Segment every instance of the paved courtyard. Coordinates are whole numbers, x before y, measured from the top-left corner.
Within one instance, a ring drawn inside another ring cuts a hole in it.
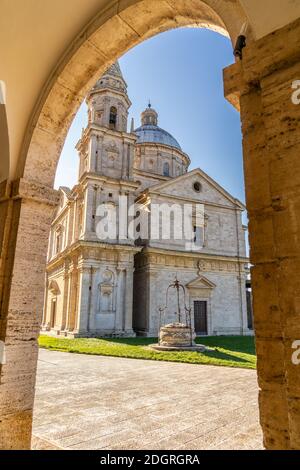
[[[258,421],[256,372],[252,370],[236,369],[224,367],[149,361],[130,359],[72,354],[45,350],[40,350],[38,368],[33,431],[34,436],[33,443],[34,448],[53,449],[57,448],[74,449],[222,449],[262,449],[262,436]]]

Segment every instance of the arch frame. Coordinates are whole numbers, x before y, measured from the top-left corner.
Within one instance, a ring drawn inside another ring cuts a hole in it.
[[[231,38],[234,43],[242,25],[246,22],[247,18],[238,1],[228,2],[224,0],[126,0],[114,1],[94,18],[75,39],[63,55],[44,86],[29,121],[25,134],[16,174],[16,178],[21,177],[39,182],[45,186],[52,187],[59,157],[70,126],[80,105],[85,98],[88,91],[113,62],[130,49],[156,34],[179,27],[191,27],[208,28]],[[249,42],[253,36],[250,28],[249,33]]]
[[[3,193],[8,210],[5,226],[6,233],[10,234],[4,257],[9,266],[4,310],[5,325],[0,328],[1,336],[9,338],[8,363],[0,368],[5,385],[6,413],[1,422],[0,447],[24,449],[30,446],[35,375],[38,349],[37,345],[43,293],[43,272],[46,260],[47,237],[54,209],[57,203],[56,193],[52,188],[57,161],[70,124],[87,90],[106,67],[112,64],[119,55],[148,37],[178,25],[178,3],[188,10],[180,25],[205,25],[204,17],[199,18],[199,4],[215,6],[228,30],[233,41],[244,18],[231,9],[239,3],[219,0],[202,1],[191,0],[167,1],[159,2],[166,9],[153,19],[153,11],[147,10],[141,16],[135,8],[145,8],[145,0],[114,2],[93,21],[68,49],[45,85],[29,122],[22,149],[22,157],[15,180]],[[259,372],[261,421],[265,434],[266,448],[300,449],[299,397],[296,386],[300,382],[294,366],[288,362],[290,338],[299,331],[299,307],[292,301],[294,288],[298,294],[299,283],[294,280],[293,272],[299,268],[299,244],[295,247],[295,236],[300,230],[296,223],[295,210],[299,197],[292,178],[292,191],[285,182],[287,175],[295,179],[300,174],[299,161],[299,131],[284,124],[281,137],[274,136],[275,129],[266,109],[270,104],[270,90],[275,90],[279,98],[276,122],[287,117],[283,109],[288,93],[281,86],[294,75],[300,62],[300,20],[256,42],[246,51],[243,62],[228,68],[225,73],[226,92],[228,99],[237,105],[241,103],[246,171],[247,203],[251,220],[250,228],[254,283],[254,304],[255,326],[259,334]],[[29,357],[20,382],[23,394],[21,401],[16,390],[16,381],[9,382],[10,368],[15,368],[22,357]],[[125,14],[129,10],[144,19],[142,25],[136,24],[134,30]],[[284,224],[277,224],[280,212],[284,212],[294,232],[285,230]],[[106,28],[112,28],[112,34],[123,33],[108,45],[105,35]],[[280,150],[286,154],[291,166],[287,168],[279,157],[274,161]],[[275,423],[271,415],[274,403],[281,413]],[[271,165],[275,161],[277,169],[286,169],[279,180]],[[290,120],[295,119],[295,109],[288,108]],[[261,222],[267,236],[261,236],[258,228]],[[27,330],[20,336],[20,327],[25,321]],[[223,18],[220,8],[226,4],[228,10]],[[206,26],[215,27],[213,20],[207,18]],[[171,7],[177,14],[169,16],[166,11]],[[226,15],[232,15],[232,32]],[[35,285],[34,295],[30,294],[29,285]],[[262,171],[260,175],[254,167],[253,160]],[[259,182],[260,193],[252,184]],[[272,317],[268,316],[266,305],[271,309]],[[34,213],[35,230],[30,222]],[[90,62],[85,62],[86,52],[90,57]],[[196,17],[191,13],[194,8],[198,11]],[[262,153],[267,163],[262,165]],[[13,233],[9,233],[9,227],[14,227]],[[24,272],[29,273],[28,278],[24,279]],[[269,236],[271,242],[263,244]],[[271,353],[278,359],[276,363]]]

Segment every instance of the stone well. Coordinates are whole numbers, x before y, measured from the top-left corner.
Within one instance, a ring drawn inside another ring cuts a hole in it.
[[[177,350],[198,351],[202,352],[206,350],[205,346],[201,345],[197,345],[194,341],[196,337],[194,329],[189,327],[185,324],[179,322],[175,322],[166,325],[160,328],[159,340],[159,344],[152,345],[151,348],[158,350]]]

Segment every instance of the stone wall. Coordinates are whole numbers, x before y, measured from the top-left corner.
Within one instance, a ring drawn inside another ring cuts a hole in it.
[[[223,260],[194,257],[187,255],[181,257],[179,253],[172,255],[166,251],[158,253],[150,249],[145,253],[136,254],[135,277],[138,281],[138,287],[134,294],[134,328],[148,336],[157,336],[159,321],[159,308],[166,306],[166,292],[169,285],[174,281],[175,277],[186,287],[186,304],[193,308],[193,302],[197,300],[204,300],[208,302],[208,335],[231,334],[249,334],[247,319],[246,294],[245,287],[246,275],[243,266],[240,262],[240,274],[239,270],[239,264],[235,258],[227,263]],[[175,321],[174,313],[177,309],[175,295],[170,292],[168,314],[164,322]],[[206,280],[213,285],[207,286]]]
[[[163,249],[168,249],[184,251],[189,251],[185,235],[184,222],[184,205],[191,205],[202,204],[204,208],[205,225],[204,230],[204,243],[201,249],[196,250],[200,253],[245,257],[246,255],[245,240],[245,234],[242,224],[242,217],[243,205],[229,195],[213,181],[207,181],[201,170],[195,170],[180,178],[163,183],[155,187],[150,187],[149,192],[149,198],[152,202],[149,206],[150,210],[156,205],[164,205],[169,207],[173,204],[181,208],[181,218],[177,220],[170,211],[169,220],[172,220],[171,225],[171,235],[173,224],[180,225],[183,238],[181,240],[168,237],[168,239],[155,239],[150,231],[150,237],[149,246]],[[200,184],[201,189],[199,193],[196,193],[193,186],[196,182]],[[166,223],[167,218],[163,217],[159,219],[160,233],[161,233],[162,222]],[[154,227],[155,218],[151,218],[149,213],[150,228]]]
[[[123,247],[119,245],[110,246],[98,242],[78,241],[51,261],[47,267],[47,282],[43,321],[43,331],[51,334],[75,337],[76,336],[132,336],[132,302],[134,254],[141,249],[132,247]],[[52,304],[54,299],[56,303],[56,319],[53,325]]]

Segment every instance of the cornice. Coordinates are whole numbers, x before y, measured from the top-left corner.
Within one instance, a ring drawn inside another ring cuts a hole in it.
[[[140,182],[131,180],[119,179],[112,178],[108,176],[101,175],[97,173],[91,172],[86,172],[81,175],[81,176],[79,181],[80,185],[89,184],[87,183],[94,184],[98,184],[102,183],[103,184],[108,183],[117,186],[121,188],[125,187],[127,188],[131,188],[135,190],[140,186]],[[92,183],[87,180],[92,180],[96,183]]]
[[[165,249],[151,247],[147,247],[142,250],[141,254],[146,256],[152,254],[157,254],[167,256],[178,256],[187,258],[191,258],[200,260],[200,259],[214,261],[239,262],[240,263],[249,263],[249,258],[246,257],[230,256],[211,254],[203,253],[187,252],[183,251],[181,252],[174,250]]]
[[[121,244],[109,244],[96,241],[90,241],[78,240],[72,244],[54,258],[47,263],[46,270],[48,273],[54,269],[66,260],[71,259],[80,255],[82,249],[87,248],[98,249],[101,251],[116,251],[122,253],[137,253],[141,251],[142,247],[133,246],[129,245]]]

